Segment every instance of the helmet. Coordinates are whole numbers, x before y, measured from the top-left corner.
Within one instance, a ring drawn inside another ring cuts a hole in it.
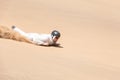
[[[60,36],[61,35],[59,31],[55,30],[53,30],[51,34],[53,38],[55,36],[59,38]]]

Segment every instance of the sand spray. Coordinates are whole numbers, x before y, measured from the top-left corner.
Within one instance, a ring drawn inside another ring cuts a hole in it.
[[[18,41],[22,42],[33,43],[28,39],[26,38],[13,30],[8,28],[9,27],[1,26],[0,27],[0,38],[9,39]]]

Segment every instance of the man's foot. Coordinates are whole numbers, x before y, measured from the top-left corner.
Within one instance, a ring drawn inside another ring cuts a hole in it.
[[[14,29],[17,27],[15,26],[10,27],[13,29]]]

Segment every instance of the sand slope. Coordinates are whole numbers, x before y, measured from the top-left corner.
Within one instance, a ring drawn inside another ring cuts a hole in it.
[[[8,26],[9,29],[13,25],[15,25],[27,32],[49,33],[51,30],[56,29],[60,31],[62,35],[59,41],[62,44],[63,48],[52,47],[48,47],[36,46],[28,43],[15,41],[7,39],[0,39],[0,80],[120,80],[120,37],[120,10],[119,0],[103,0],[99,1],[93,0],[71,0],[67,1],[61,0],[60,1],[56,0],[4,0],[0,2],[0,25]]]

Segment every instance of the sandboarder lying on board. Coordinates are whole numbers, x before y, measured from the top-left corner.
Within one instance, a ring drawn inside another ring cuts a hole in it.
[[[17,27],[15,26],[10,27],[13,28],[11,29],[23,36],[28,39],[34,44],[44,46],[58,46],[61,44],[57,43],[57,42],[61,35],[59,31],[55,30],[52,31],[51,34],[46,34],[32,33],[27,33],[23,31]]]

